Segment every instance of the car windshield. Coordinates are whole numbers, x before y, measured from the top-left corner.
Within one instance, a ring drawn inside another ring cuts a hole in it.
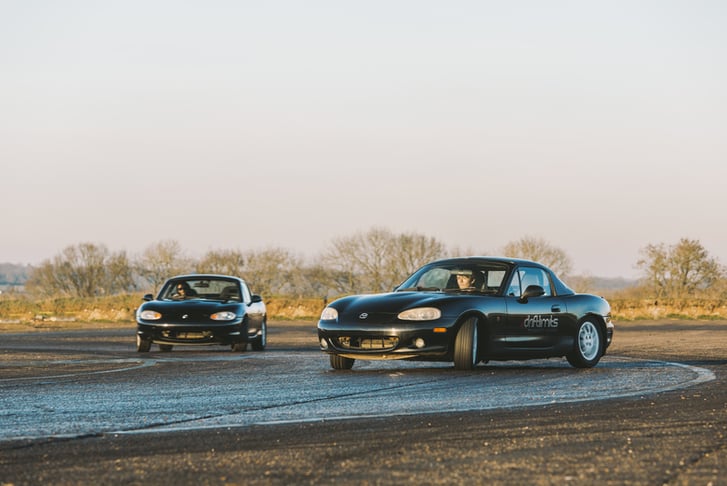
[[[424,291],[466,292],[475,292],[489,294],[499,294],[508,269],[504,266],[496,263],[469,263],[463,264],[444,263],[440,264],[427,266],[412,274],[396,291],[409,291],[413,290]]]
[[[169,282],[166,287],[162,290],[161,295],[163,300],[183,300],[206,299],[211,300],[234,301],[241,302],[240,288],[236,282],[230,280],[216,279],[193,279],[180,279]]]

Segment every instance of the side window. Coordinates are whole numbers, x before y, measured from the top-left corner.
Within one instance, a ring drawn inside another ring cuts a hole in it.
[[[513,273],[511,281],[506,294],[508,296],[520,297],[521,295],[520,282],[522,271],[519,270]]]
[[[545,292],[544,296],[552,296],[550,281],[546,272],[538,268],[523,267],[519,271],[521,274],[521,290],[524,291],[529,285],[537,285],[543,288]]]
[[[545,271],[540,270],[540,271],[542,275],[542,286],[544,290],[545,291],[544,296],[552,296],[553,294],[551,287],[551,283],[550,279],[548,275]]]
[[[503,282],[506,272],[503,270],[487,270],[486,273],[486,285],[484,290],[499,290]]]
[[[251,301],[251,294],[249,289],[246,284],[243,283],[241,286],[242,292],[242,301],[245,303],[250,303]]]
[[[543,288],[545,292],[543,296],[552,296],[550,280],[546,272],[538,268],[526,267],[520,267],[513,275],[510,284],[506,293],[506,295],[511,296],[520,297],[525,289],[531,285],[537,285]]]

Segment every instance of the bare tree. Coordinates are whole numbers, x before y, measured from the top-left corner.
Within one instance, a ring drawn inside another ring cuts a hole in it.
[[[237,250],[218,250],[207,252],[196,265],[196,271],[200,273],[212,273],[228,275],[239,276],[243,274],[245,263],[245,258],[241,251]]]
[[[57,295],[71,295],[71,289],[66,280],[57,274],[55,265],[50,259],[46,259],[37,266],[31,270],[30,274],[26,283],[26,290],[30,293],[39,297],[51,297]]]
[[[341,293],[377,292],[390,290],[414,270],[423,264],[444,254],[444,245],[435,239],[412,233],[394,234],[389,229],[375,227],[366,232],[358,233],[350,237],[335,239],[328,250],[323,254],[322,261],[323,265],[329,268],[339,276],[337,282]]]
[[[318,297],[324,299],[334,298],[344,294],[347,290],[348,275],[339,270],[334,270],[319,262],[310,266],[302,267],[300,275],[300,282],[296,287],[296,296]]]
[[[522,258],[538,262],[547,266],[562,277],[567,275],[571,272],[572,266],[571,261],[565,251],[550,244],[545,239],[529,236],[525,236],[519,240],[506,244],[501,251],[506,256],[514,258]]]
[[[266,296],[285,294],[296,294],[296,288],[301,287],[300,283],[302,263],[300,258],[287,249],[281,248],[268,248],[263,250],[252,250],[244,253],[245,264],[242,272],[242,276],[254,292]]]
[[[444,257],[446,253],[445,245],[434,238],[414,233],[403,233],[395,236],[394,249],[391,260],[391,270],[389,273],[389,280],[387,288],[400,283],[409,275],[414,271],[423,265],[435,259]]]
[[[131,292],[137,290],[134,280],[134,274],[133,265],[130,261],[125,251],[121,251],[110,255],[107,259],[105,265],[107,278],[109,283],[108,291],[114,294],[122,292]]]
[[[82,243],[75,246],[69,246],[51,260],[46,260],[31,272],[27,286],[30,292],[43,296],[64,295],[78,297],[91,297],[112,294],[130,290],[133,286],[131,267],[124,252],[113,254],[103,245],[98,245],[90,243]]]
[[[171,240],[164,240],[151,245],[145,249],[142,255],[138,260],[136,264],[136,269],[139,276],[156,292],[166,279],[174,275],[191,272],[194,267],[192,260],[184,255],[180,245],[177,241]]]
[[[712,258],[698,240],[690,240],[683,237],[677,244],[669,246],[662,244],[650,244],[641,250],[641,257],[636,265],[644,271],[646,284],[656,292],[657,297],[676,298],[682,298],[692,296],[707,289],[724,278],[724,270],[716,259]]]

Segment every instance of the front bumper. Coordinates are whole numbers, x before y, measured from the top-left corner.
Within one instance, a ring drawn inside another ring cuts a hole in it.
[[[221,344],[225,345],[245,342],[249,341],[247,326],[240,322],[233,321],[229,323],[201,324],[180,324],[164,323],[152,324],[137,322],[137,335],[143,339],[159,344],[188,345],[202,345]]]
[[[610,345],[612,343],[614,331],[615,326],[614,325],[609,315],[604,319],[606,323],[606,339],[605,348],[607,349]]]
[[[318,326],[319,345],[324,352],[350,358],[369,360],[398,359],[414,359],[418,358],[429,359],[448,359],[451,354],[451,344],[454,338],[452,325],[446,325],[438,321],[419,322],[363,325],[359,324],[349,325],[334,321],[319,321]]]

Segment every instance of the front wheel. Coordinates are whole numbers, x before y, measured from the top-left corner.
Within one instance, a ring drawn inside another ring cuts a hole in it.
[[[355,360],[351,358],[348,358],[332,354],[330,356],[330,363],[332,368],[338,370],[349,370],[353,367]]]
[[[470,370],[474,369],[477,363],[478,343],[478,328],[477,330],[478,319],[474,317],[470,317],[462,324],[455,339],[454,348],[454,365],[457,370]]]
[[[256,339],[252,342],[251,346],[254,351],[262,351],[266,348],[267,338],[266,322],[264,320],[261,324],[260,335],[256,337]]]
[[[574,347],[573,351],[566,356],[567,360],[573,367],[580,368],[590,368],[596,365],[604,353],[603,346],[603,341],[599,330],[597,324],[587,319],[580,322],[576,331]]]
[[[136,338],[137,352],[149,352],[151,347],[151,340],[142,338],[141,336],[137,334]]]

